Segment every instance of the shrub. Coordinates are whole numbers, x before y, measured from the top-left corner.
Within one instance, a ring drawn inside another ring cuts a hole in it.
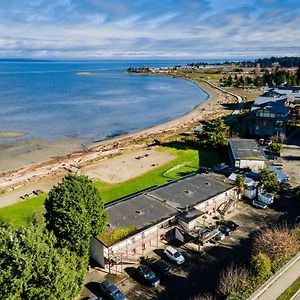
[[[267,170],[269,169],[264,169],[259,172],[259,179],[260,183],[264,188],[267,192],[271,193],[276,192],[279,190],[279,183],[277,179],[276,174],[272,171]]]
[[[259,253],[256,255],[252,256],[251,260],[250,265],[251,274],[260,282],[264,281],[267,278],[271,275],[271,268],[272,266],[270,258],[265,254],[263,253]]]
[[[253,251],[254,255],[261,253],[268,255],[272,263],[272,268],[276,269],[282,265],[287,259],[296,254],[299,249],[299,242],[294,232],[290,230],[286,225],[282,225],[277,227],[269,228],[265,229],[261,231],[254,237],[253,244]]]
[[[224,270],[220,273],[218,288],[218,292],[219,292],[224,295],[239,294],[240,294],[247,290],[248,286],[248,282],[247,277],[248,279],[249,274],[246,268],[243,266],[231,264]]]
[[[300,244],[300,228],[295,228],[293,231],[293,232],[298,240]]]
[[[280,154],[281,151],[283,146],[281,143],[273,143],[270,145],[270,149],[277,154]]]

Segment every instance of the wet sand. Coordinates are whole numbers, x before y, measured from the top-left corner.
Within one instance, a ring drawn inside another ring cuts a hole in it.
[[[9,190],[13,187],[34,182],[52,176],[59,171],[65,170],[70,165],[75,166],[80,168],[86,165],[96,161],[119,154],[124,151],[128,151],[142,149],[154,143],[155,140],[159,140],[178,133],[187,131],[198,125],[199,121],[211,119],[231,113],[222,104],[231,103],[236,101],[235,97],[221,91],[201,79],[192,81],[200,86],[209,96],[207,100],[199,105],[189,113],[169,122],[122,136],[92,144],[87,148],[83,150],[80,146],[80,142],[75,140],[71,141],[67,140],[54,143],[49,143],[45,141],[33,141],[22,142],[14,146],[0,149],[0,190],[4,191]]]

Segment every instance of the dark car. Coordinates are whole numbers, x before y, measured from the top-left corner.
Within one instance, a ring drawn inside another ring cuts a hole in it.
[[[229,220],[225,222],[224,221],[224,225],[228,227],[233,231],[239,229],[239,225],[233,221]]]
[[[112,282],[108,280],[105,280],[100,283],[101,289],[105,297],[109,298],[107,299],[118,300],[126,300],[125,296],[123,294]]]
[[[204,227],[200,229],[199,232],[199,237],[203,239],[207,238],[211,233],[212,231],[211,229],[207,227]]]
[[[137,270],[137,273],[141,280],[147,285],[153,286],[157,286],[160,284],[160,280],[156,274],[148,267],[144,265],[140,266],[139,266]]]
[[[144,261],[144,265],[145,264],[159,276],[162,277],[166,277],[171,275],[171,268],[169,264],[164,260],[163,259],[159,259],[155,260],[148,259]]]
[[[232,230],[230,228],[223,224],[222,224],[219,226],[219,230],[227,236],[231,233]]]

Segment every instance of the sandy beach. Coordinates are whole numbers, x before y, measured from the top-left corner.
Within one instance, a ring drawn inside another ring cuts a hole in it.
[[[143,149],[150,146],[154,141],[183,132],[188,131],[198,125],[199,121],[207,120],[226,115],[231,112],[223,105],[226,104],[236,102],[236,98],[233,96],[217,89],[207,82],[200,79],[196,79],[192,81],[205,91],[209,96],[207,100],[196,107],[190,112],[172,121],[136,132],[95,143],[82,150],[78,141],[60,141],[51,145],[47,142],[38,141],[39,147],[37,147],[37,141],[31,141],[26,144],[18,144],[17,148],[1,149],[0,165],[2,170],[0,174],[0,190],[4,192],[25,184],[36,182],[42,179],[52,178],[57,173],[69,168],[69,166],[73,166],[81,168],[92,163],[113,156],[122,152]]]

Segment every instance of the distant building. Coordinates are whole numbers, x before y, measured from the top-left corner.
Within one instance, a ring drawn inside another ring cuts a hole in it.
[[[208,216],[220,213],[224,213],[234,210],[236,205],[237,195],[236,188],[234,182],[221,175],[211,173],[207,174],[192,174],[181,179],[147,191],[131,197],[126,198],[106,206],[106,210],[109,216],[109,223],[104,233],[97,237],[92,238],[90,245],[90,255],[100,266],[105,267],[109,272],[114,268],[121,268],[122,263],[135,261],[146,252],[157,247],[161,241],[166,240],[178,239],[183,242],[188,238],[192,239],[198,236],[199,228],[204,225]],[[122,232],[123,229],[125,234],[117,236],[118,237],[109,243],[105,237],[112,235],[117,232]],[[131,229],[127,233],[126,229]]]
[[[275,96],[265,96],[265,95],[256,98],[254,103],[251,108],[250,115],[250,126],[249,130],[252,135],[259,137],[269,137],[271,136],[284,137],[286,129],[286,125],[289,118],[289,107],[286,106],[287,100],[288,99],[285,95]],[[274,93],[274,91],[271,92]]]
[[[260,147],[257,142],[253,139],[230,139],[229,142],[230,152],[230,156],[233,166],[239,168],[249,168],[254,171],[264,168],[266,164],[266,159]]]

